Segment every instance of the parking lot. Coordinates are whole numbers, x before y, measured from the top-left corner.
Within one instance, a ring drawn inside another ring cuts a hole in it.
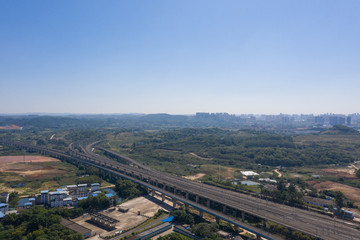
[[[88,221],[91,217],[88,213],[80,217],[73,219],[73,221],[83,226],[92,230],[94,234],[103,236],[109,236],[114,235],[117,231],[124,230],[131,228],[140,224],[149,218],[154,216],[157,211],[162,208],[162,209],[169,210],[169,206],[159,201],[159,199],[147,196],[130,200],[122,204],[117,206],[115,210],[111,208],[99,212],[105,215],[120,221],[120,222],[116,224],[116,230],[108,231],[93,224]],[[118,209],[120,208],[126,208],[129,210],[125,213],[121,212]]]

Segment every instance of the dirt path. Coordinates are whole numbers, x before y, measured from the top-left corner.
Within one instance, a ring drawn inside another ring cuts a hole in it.
[[[199,156],[194,153],[191,153],[189,154],[200,159],[204,160],[208,160],[209,161],[213,159],[211,158],[206,158]]]
[[[278,175],[278,177],[282,177],[282,174],[277,170],[279,169],[275,169],[274,172],[276,172]]]
[[[350,166],[351,166],[357,170],[359,170],[359,167],[355,166],[354,164],[350,164]]]
[[[195,180],[203,177],[207,174],[203,173],[198,173],[198,174],[190,176],[184,176],[183,178],[191,180]]]

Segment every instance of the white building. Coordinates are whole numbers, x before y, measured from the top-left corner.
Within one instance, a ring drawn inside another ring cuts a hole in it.
[[[76,185],[78,186],[78,193],[77,197],[84,197],[88,196],[87,185],[88,184],[80,184]]]
[[[63,206],[72,206],[73,205],[73,201],[71,197],[63,199]]]
[[[49,193],[49,197],[50,207],[60,207],[64,206],[64,199],[68,198],[68,192],[66,191],[57,191],[55,192],[51,192]]]
[[[100,184],[98,183],[95,183],[91,184],[91,191],[93,192],[101,190],[100,189]]]
[[[241,171],[242,175],[247,176],[245,177],[252,176],[258,176],[259,174],[253,171]]]

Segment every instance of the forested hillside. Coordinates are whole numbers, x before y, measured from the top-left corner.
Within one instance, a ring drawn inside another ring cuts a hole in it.
[[[339,144],[323,144],[327,138],[322,135],[295,136],[283,135],[273,133],[249,130],[230,131],[215,128],[211,129],[201,129],[188,128],[177,130],[165,130],[157,132],[139,132],[126,135],[116,135],[112,141],[102,144],[106,147],[109,147],[140,158],[150,163],[153,162],[163,163],[170,162],[181,164],[208,163],[219,163],[226,165],[241,167],[245,164],[259,164],[273,166],[299,166],[325,164],[348,163],[359,159],[360,153],[352,151],[356,148],[356,141],[348,144],[343,149],[340,139],[344,138],[348,135],[337,135]],[[314,143],[309,140],[313,139],[317,139],[322,136],[323,142]],[[354,139],[360,142],[360,137],[356,135]],[[128,142],[130,138],[133,142]],[[306,137],[307,141],[303,141]]]

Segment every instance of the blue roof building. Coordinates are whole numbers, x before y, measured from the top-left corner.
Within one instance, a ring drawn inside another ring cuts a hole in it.
[[[24,199],[20,199],[18,202],[18,203],[17,207],[24,208],[26,203],[29,203],[29,199],[31,198],[22,198]]]

